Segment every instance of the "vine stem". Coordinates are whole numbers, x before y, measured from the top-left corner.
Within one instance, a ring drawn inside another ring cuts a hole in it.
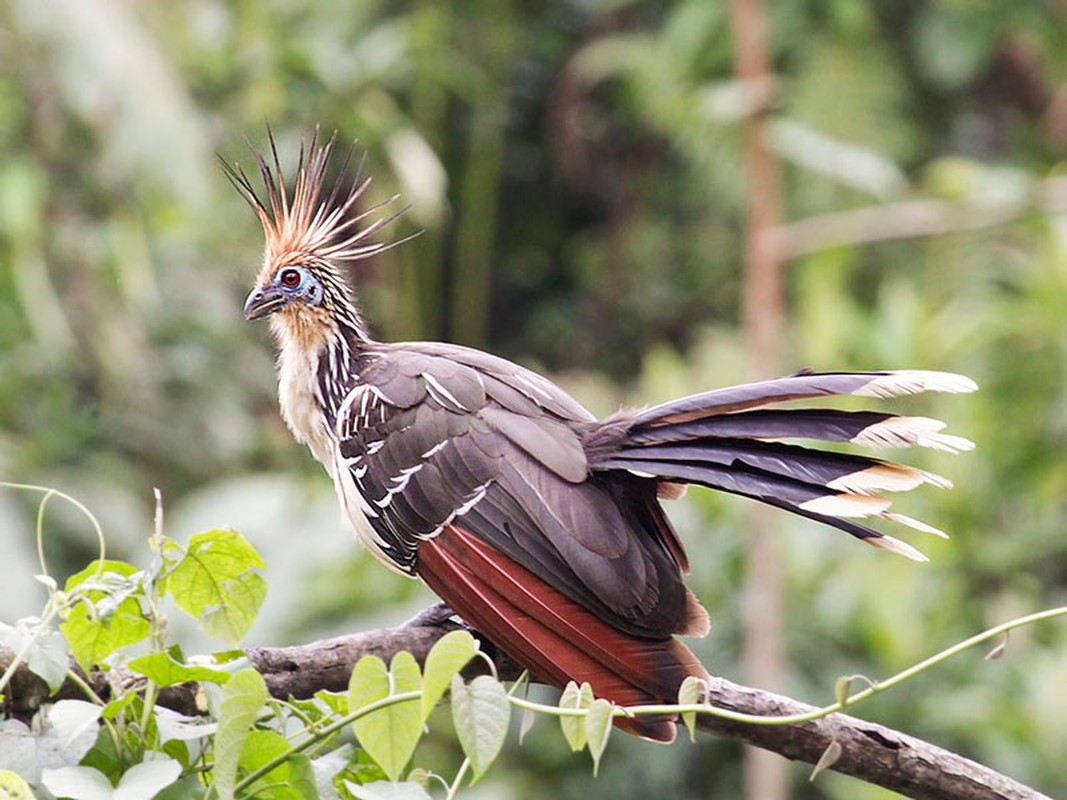
[[[84,513],[94,527],[100,548],[100,563],[98,574],[102,571],[106,549],[103,531],[97,519],[88,508],[75,498],[53,488],[28,484],[0,481],[0,487],[43,494],[36,517],[36,545],[38,558],[41,569],[41,577],[48,580],[45,584],[49,593],[49,599],[42,617],[32,632],[25,640],[0,678],[0,694],[3,693],[19,665],[24,662],[40,638],[48,629],[51,623],[62,611],[63,603],[57,601],[57,592],[54,581],[48,576],[47,564],[44,552],[44,517],[47,504],[52,497],[58,497],[70,503]],[[89,696],[94,696],[90,689]]]
[[[44,502],[54,496],[66,501],[82,512],[88,519],[93,527],[97,539],[99,550],[98,560],[100,574],[103,570],[103,562],[106,556],[106,545],[103,530],[98,520],[86,506],[75,498],[65,493],[49,487],[4,481],[0,481],[0,487],[31,492],[41,493],[45,495]],[[42,528],[38,524],[38,552],[43,567],[44,564],[42,538]]]
[[[958,643],[880,682],[872,683],[869,687],[846,699],[803,714],[776,716],[752,715],[715,707],[708,704],[652,704],[613,708],[613,717],[641,715],[688,713],[704,713],[737,722],[755,725],[791,725],[820,719],[896,686],[963,651],[1016,628],[1067,615],[1067,606],[1046,610],[1010,620]],[[589,709],[567,709],[538,703],[517,697],[509,697],[509,701],[517,707],[554,716],[585,716]]]
[[[96,705],[103,707],[107,704],[94,690],[90,684],[85,680],[74,670],[68,670],[67,679],[77,685],[90,701]]]
[[[55,496],[55,490],[49,490],[42,498],[38,506],[38,511],[36,519],[36,546],[38,558],[42,576],[49,576],[44,549],[44,540],[43,529],[45,512],[49,499]]]
[[[159,582],[159,574],[150,568],[142,579],[142,585],[149,608],[149,615],[151,622],[150,653],[165,652],[166,646],[164,629],[166,624],[160,608],[161,598]],[[154,529],[150,544],[162,571],[164,543],[165,539],[164,532],[163,499],[161,490],[157,486],[153,491],[155,500]],[[160,687],[154,679],[149,678],[144,689],[143,711],[141,721],[141,730],[146,735],[154,711],[154,707]]]
[[[34,646],[55,617],[62,612],[65,602],[56,603],[57,590],[47,571],[47,564],[44,552],[44,515],[47,504],[52,497],[57,497],[69,503],[82,512],[90,522],[94,530],[99,548],[97,578],[103,573],[103,565],[106,555],[106,545],[105,538],[101,525],[93,513],[82,503],[70,495],[50,487],[5,481],[0,481],[0,487],[21,491],[43,494],[36,518],[36,541],[37,553],[42,572],[41,577],[47,580],[46,586],[49,592],[49,599],[45,614],[35,629],[12,659],[8,667],[0,677],[0,695],[4,691],[18,667],[27,657]],[[89,695],[94,696],[90,689]]]
[[[470,761],[469,757],[465,757],[452,783],[449,787],[445,800],[451,800],[455,797],[466,774],[470,767]]]

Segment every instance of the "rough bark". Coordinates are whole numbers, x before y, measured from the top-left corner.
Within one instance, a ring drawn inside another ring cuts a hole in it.
[[[841,746],[841,754],[831,769],[919,800],[1049,800],[1047,796],[983,765],[918,738],[878,724],[836,712],[816,721],[785,726],[763,726],[737,723],[718,717],[704,716],[697,723],[701,729],[740,740],[777,753],[789,759],[816,764],[834,740]],[[743,713],[765,716],[785,716],[811,712],[815,707],[773,693],[716,679],[710,689],[709,700],[713,706]]]
[[[727,736],[798,761],[816,763],[834,740],[842,747],[840,758],[829,768],[921,800],[1050,800],[1044,795],[982,765],[917,738],[877,724],[838,713],[816,721],[788,726],[763,726],[735,722],[704,714],[697,723],[702,730]],[[352,667],[361,656],[376,655],[388,661],[394,653],[406,649],[422,663],[433,644],[443,635],[460,627],[445,607],[435,606],[401,626],[353,634],[294,647],[253,647],[245,649],[250,662],[264,675],[268,688],[275,697],[308,697],[320,689],[345,690]],[[812,707],[786,697],[715,678],[708,697],[713,706],[753,715],[776,716],[807,713]],[[52,698],[43,680],[21,667],[9,686],[3,709],[5,715],[29,719],[41,705],[59,698],[84,698],[82,690],[71,680]],[[158,703],[190,716],[203,712],[197,703],[197,685],[189,684],[163,690]],[[82,675],[102,698],[109,698],[112,684],[123,688],[137,684],[138,676],[113,669],[110,675],[94,669],[86,676],[72,662],[72,669]],[[485,641],[482,647],[493,657],[503,678],[515,678],[522,670]],[[0,670],[5,669],[13,656],[10,650],[0,645]]]

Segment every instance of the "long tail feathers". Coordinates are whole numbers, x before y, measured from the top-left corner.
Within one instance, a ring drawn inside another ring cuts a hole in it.
[[[933,419],[867,411],[857,412],[826,409],[781,409],[764,407],[791,400],[843,394],[884,397],[929,391],[968,392],[977,388],[969,378],[948,373],[921,371],[858,373],[806,373],[702,393],[651,408],[634,416],[621,442],[595,459],[593,469],[620,469],[673,484],[697,484],[750,497],[843,530],[873,546],[925,561],[925,557],[911,546],[853,521],[858,518],[875,516],[936,535],[945,535],[929,525],[889,510],[890,502],[879,491],[905,491],[926,483],[944,488],[952,484],[946,478],[918,469],[862,455],[814,450],[774,439],[810,439],[886,447],[923,446],[954,453],[972,449],[974,444],[963,438],[941,432],[945,424]]]
[[[420,544],[418,570],[421,578],[454,609],[463,619],[528,668],[537,679],[561,688],[569,681],[589,682],[595,694],[621,706],[675,701],[682,681],[689,675],[706,678],[707,673],[689,649],[673,638],[645,639],[621,633],[519,565],[461,528],[449,526],[439,535]],[[659,741],[673,741],[675,734],[674,719],[666,715],[616,719],[615,725],[632,733]]]
[[[952,392],[971,392],[977,389],[976,383],[964,376],[936,371],[908,370],[902,371],[830,373],[803,372],[794,375],[714,390],[673,401],[651,408],[639,414],[635,420],[636,426],[669,424],[755,408],[785,401],[823,396],[846,395],[877,397],[890,397],[931,391]]]

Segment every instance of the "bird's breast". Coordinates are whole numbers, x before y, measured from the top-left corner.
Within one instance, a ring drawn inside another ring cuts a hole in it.
[[[319,354],[304,350],[298,351],[291,347],[283,347],[279,356],[279,402],[283,418],[297,440],[307,445],[316,459],[333,475],[333,444],[328,424],[322,410],[322,402],[319,394],[317,377],[319,362]]]

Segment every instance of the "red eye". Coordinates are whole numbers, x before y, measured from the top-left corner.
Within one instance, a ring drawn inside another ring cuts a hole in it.
[[[295,269],[290,268],[282,271],[280,278],[280,282],[287,287],[296,287],[301,281],[301,276],[299,271]]]

